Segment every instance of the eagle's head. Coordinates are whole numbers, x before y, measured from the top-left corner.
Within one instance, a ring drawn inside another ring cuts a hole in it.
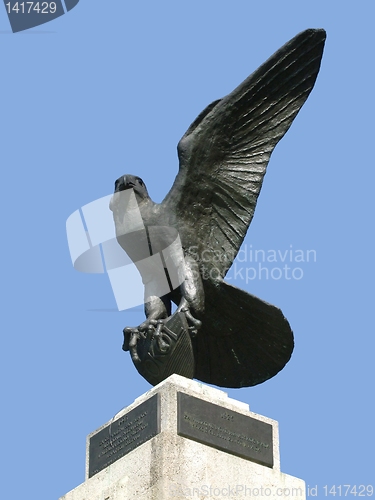
[[[109,207],[113,212],[113,205],[115,194],[128,189],[133,189],[133,190],[138,202],[145,200],[150,199],[145,183],[143,182],[141,178],[134,175],[126,174],[119,177],[115,183],[115,190],[109,205]]]
[[[129,189],[133,189],[134,193],[136,196],[138,203],[139,203],[145,200],[149,200],[149,197],[147,189],[143,181],[140,177],[128,174],[122,176],[115,181],[115,187],[114,194],[111,199],[109,207],[113,212],[115,206],[118,201],[118,194],[116,198],[116,193]]]
[[[115,188],[114,193],[129,189],[133,189],[136,195],[141,198],[147,198],[149,197],[147,189],[143,181],[140,177],[128,174],[122,176],[115,181]]]

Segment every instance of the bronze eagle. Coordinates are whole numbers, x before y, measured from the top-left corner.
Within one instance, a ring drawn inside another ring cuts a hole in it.
[[[161,248],[169,244],[172,233],[179,235],[183,256],[183,274],[181,284],[161,296],[151,293],[155,278],[151,269],[139,268],[146,288],[145,310],[147,319],[140,327],[125,329],[125,349],[134,346],[141,333],[145,337],[159,331],[172,315],[172,301],[178,306],[177,312],[184,312],[190,333],[194,362],[193,376],[201,381],[225,387],[240,387],[256,385],[272,377],[282,369],[290,358],[294,345],[292,329],[279,308],[223,281],[240,248],[252,219],[270,157],[276,145],[287,131],[314,86],[320,66],[326,35],[324,29],[308,29],[299,34],[283,46],[231,93],[207,106],[190,126],[178,145],[179,171],[172,187],[161,204],[154,203],[150,198],[143,180],[133,175],[123,175],[115,182],[115,192],[111,202],[118,242],[134,262],[141,260],[140,249],[143,243]],[[127,215],[118,198],[121,192],[132,189],[146,230],[138,235],[124,235]]]

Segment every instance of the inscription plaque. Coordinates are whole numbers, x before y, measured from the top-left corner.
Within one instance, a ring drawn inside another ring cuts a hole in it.
[[[89,449],[89,477],[91,477],[103,469],[107,467],[156,435],[160,432],[160,396],[157,394],[116,420],[112,422],[96,434],[90,438]]]
[[[178,391],[177,397],[178,405],[178,434],[182,436],[266,466],[273,468],[273,442],[272,425],[215,404],[210,403]]]

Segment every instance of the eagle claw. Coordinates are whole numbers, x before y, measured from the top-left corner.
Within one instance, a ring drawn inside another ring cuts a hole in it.
[[[147,319],[147,320],[137,327],[127,327],[123,328],[124,340],[122,348],[124,351],[128,351],[132,348],[136,346],[138,339],[142,337],[151,339],[154,336],[160,335],[161,330],[166,320]]]

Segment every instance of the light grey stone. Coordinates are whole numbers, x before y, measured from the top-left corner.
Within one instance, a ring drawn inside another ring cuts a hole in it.
[[[280,470],[278,425],[276,421],[249,411],[248,404],[229,398],[225,392],[177,375],[173,375],[137,399],[128,407],[120,412],[115,418],[119,418],[155,394],[160,392],[161,404],[161,432],[114,463],[88,479],[88,444],[91,437],[111,422],[109,422],[88,436],[87,442],[86,481],[59,500],[132,500],[138,498],[146,500],[183,499],[229,498],[244,499],[254,497],[281,499],[305,500],[305,484],[303,480],[284,474]],[[177,392],[182,392],[273,425],[273,437],[274,464],[273,469],[177,435]]]

